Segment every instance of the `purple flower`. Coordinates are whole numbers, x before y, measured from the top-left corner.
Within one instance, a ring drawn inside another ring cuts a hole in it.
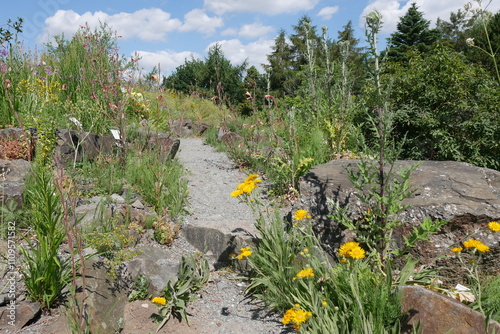
[[[48,76],[52,76],[53,74],[51,66],[45,66],[45,72]]]
[[[6,49],[2,49],[1,51],[0,49],[0,55],[4,57],[8,56],[9,53],[8,52]]]

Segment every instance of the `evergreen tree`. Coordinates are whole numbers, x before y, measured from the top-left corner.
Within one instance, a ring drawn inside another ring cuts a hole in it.
[[[276,96],[293,95],[297,86],[297,82],[293,67],[292,66],[292,52],[291,47],[286,40],[286,34],[284,30],[281,30],[279,34],[275,39],[275,43],[272,48],[273,50],[271,54],[267,56],[269,64],[266,68],[268,73],[271,93]]]
[[[433,43],[440,39],[441,34],[438,29],[429,29],[430,22],[424,18],[423,13],[419,11],[417,4],[413,2],[407,13],[402,17],[397,25],[397,31],[393,33],[389,39],[389,46],[387,51],[389,60],[399,62],[404,62],[408,60],[407,51],[415,49],[422,53],[428,52]]]

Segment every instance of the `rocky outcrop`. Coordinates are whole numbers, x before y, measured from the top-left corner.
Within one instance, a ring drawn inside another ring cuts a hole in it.
[[[56,129],[56,142],[55,155],[61,162],[65,163],[82,162],[85,160],[93,161],[99,154],[112,154],[118,147],[116,141],[112,135],[98,135],[83,131],[60,129]]]
[[[474,237],[481,240],[493,249],[484,259],[489,270],[500,271],[500,264],[495,264],[494,258],[499,255],[500,233],[493,234],[485,227],[490,220],[500,220],[500,172],[490,169],[476,167],[467,163],[453,162],[422,161],[411,174],[410,183],[415,192],[402,202],[410,207],[400,213],[398,218],[406,223],[397,232],[395,239],[400,240],[402,235],[406,235],[426,217],[450,221],[429,242],[423,243],[415,251],[415,255],[425,264],[437,265],[436,259],[444,255],[451,255],[450,247],[458,246],[466,237]],[[295,209],[306,209],[311,213],[315,227],[321,234],[325,243],[335,248],[352,235],[341,225],[334,218],[337,213],[336,205],[346,210],[348,216],[354,220],[361,219],[366,209],[356,196],[356,192],[349,179],[347,169],[355,169],[359,160],[333,160],[332,162],[313,167],[300,181],[300,200],[295,205]],[[397,161],[395,168],[413,166],[417,161]]]
[[[91,161],[101,154],[107,155],[115,153],[119,148],[121,143],[112,136],[108,135],[98,135],[82,131],[59,129],[56,131],[57,137],[55,155],[61,162],[66,163],[83,162],[85,159]],[[151,131],[147,131],[143,128],[134,133],[132,137],[134,142],[132,144],[141,149],[146,149],[153,150],[158,153],[159,159],[163,161],[174,158],[178,150],[180,142],[178,138],[174,138],[169,134],[161,132]]]

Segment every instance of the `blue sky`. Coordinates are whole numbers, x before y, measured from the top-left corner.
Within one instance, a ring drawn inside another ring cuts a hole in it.
[[[82,25],[97,26],[100,20],[108,22],[121,38],[119,39],[120,53],[130,58],[136,52],[141,56],[140,65],[147,72],[160,63],[162,74],[167,74],[183,63],[186,58],[203,58],[211,45],[217,42],[221,45],[226,57],[236,65],[246,60],[260,69],[260,64],[266,63],[266,55],[270,53],[274,38],[281,28],[291,34],[292,28],[303,15],[309,15],[320,33],[322,26],[327,26],[329,37],[336,39],[338,31],[351,19],[358,39],[364,41],[363,18],[371,9],[377,9],[383,17],[382,43],[385,47],[384,37],[393,32],[400,17],[405,14],[411,3],[415,1],[433,27],[438,17],[448,20],[450,12],[463,8],[467,0],[418,0],[414,1],[398,0],[182,0],[165,0],[161,1],[145,0],[5,0],[0,15],[0,24],[4,24],[8,19],[24,18],[24,32],[20,37],[26,47],[43,49],[44,42],[50,41],[51,36],[63,34],[68,38]],[[500,1],[494,0],[489,5],[488,10],[495,12],[500,10]],[[482,1],[484,7],[489,1]]]

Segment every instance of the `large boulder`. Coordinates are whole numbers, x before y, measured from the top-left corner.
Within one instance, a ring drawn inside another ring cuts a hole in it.
[[[485,267],[494,272],[500,271],[500,263],[494,260],[499,254],[500,233],[493,233],[487,229],[487,222],[500,219],[500,172],[490,169],[476,167],[466,163],[452,162],[422,161],[412,173],[410,179],[411,187],[416,191],[402,203],[410,206],[397,217],[406,223],[396,231],[395,239],[401,241],[401,236],[406,235],[426,217],[449,221],[429,242],[423,243],[413,250],[415,256],[419,258],[423,264],[432,265],[443,264],[443,259],[435,260],[442,255],[451,255],[450,247],[459,246],[461,241],[468,237],[473,237],[482,241],[491,247],[491,251],[483,257]],[[354,220],[361,219],[366,209],[356,196],[357,191],[350,182],[347,170],[357,168],[358,160],[340,159],[316,166],[300,180],[300,198],[293,209],[306,209],[311,213],[315,228],[320,234],[326,245],[335,249],[342,243],[354,236],[333,218],[337,213],[337,206],[346,210],[348,216]],[[418,163],[415,161],[397,161],[395,168],[408,167]]]
[[[56,129],[56,142],[55,155],[61,162],[65,163],[82,162],[86,159],[91,161],[101,154],[112,154],[118,147],[116,141],[112,135],[100,135],[89,133],[90,132],[62,129]]]

